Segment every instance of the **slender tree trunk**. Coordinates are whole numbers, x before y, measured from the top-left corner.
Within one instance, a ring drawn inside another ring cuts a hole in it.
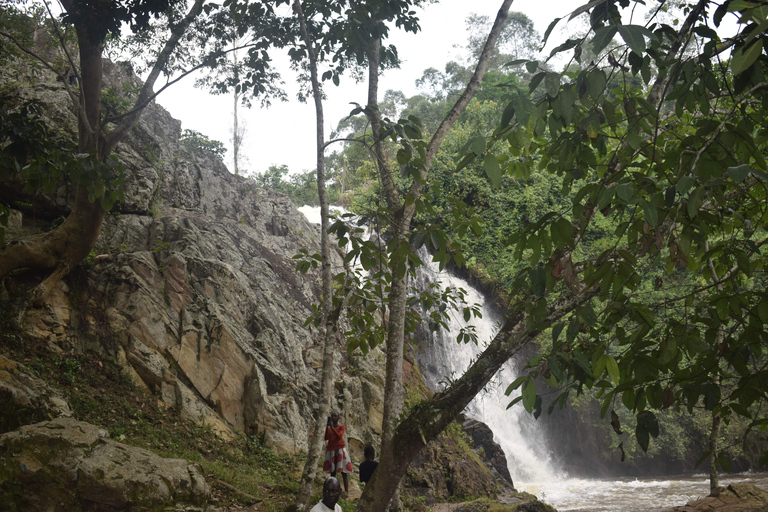
[[[321,261],[323,295],[322,300],[322,311],[325,329],[324,334],[323,366],[321,380],[321,397],[317,408],[313,431],[297,497],[291,509],[296,512],[303,512],[309,509],[312,485],[316,475],[318,464],[324,451],[324,435],[326,424],[326,419],[329,414],[333,390],[333,372],[334,352],[338,329],[338,312],[332,315],[333,297],[329,233],[329,207],[325,184],[324,149],[325,145],[322,97],[322,92],[318,78],[316,58],[305,20],[300,0],[294,0],[293,8],[299,19],[301,31],[309,58],[310,75],[316,114],[316,151],[317,183],[321,212]]]
[[[718,452],[718,445],[721,421],[721,414],[718,408],[712,412],[712,424],[709,439],[710,463],[709,468],[710,492],[713,493],[719,486],[719,476],[717,464]]]
[[[711,429],[708,441],[708,447],[710,454],[709,468],[710,492],[713,493],[719,486],[718,457],[718,449],[721,420],[721,413],[718,405],[712,412],[712,420]],[[716,337],[717,351],[721,350],[721,346],[724,341],[725,334],[723,325],[719,325]],[[712,259],[708,257],[707,264],[714,280],[719,281],[718,275],[714,266]],[[719,373],[715,373],[712,380],[716,386],[720,386],[720,377]],[[723,286],[721,281],[716,285],[716,289],[720,294],[723,290]],[[709,251],[709,244],[705,243],[706,250]],[[719,369],[719,356],[717,359],[718,371]]]
[[[239,95],[236,88],[235,89],[233,95],[233,164],[235,175],[239,175],[239,153],[241,142],[238,119]],[[238,82],[238,72],[237,49],[232,52],[233,56],[233,60],[235,77],[235,81]],[[237,41],[236,38],[233,42],[233,46],[237,47]]]

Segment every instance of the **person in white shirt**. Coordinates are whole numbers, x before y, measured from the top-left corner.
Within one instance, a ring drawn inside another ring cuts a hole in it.
[[[341,494],[341,487],[339,481],[334,477],[330,477],[325,480],[323,487],[323,497],[321,501],[310,510],[310,512],[342,512],[342,508],[337,503]]]

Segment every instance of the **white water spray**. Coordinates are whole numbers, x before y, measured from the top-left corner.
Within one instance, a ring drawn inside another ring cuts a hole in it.
[[[486,423],[494,432],[494,440],[500,444],[505,453],[510,473],[516,486],[524,483],[552,481],[558,474],[552,463],[541,428],[519,403],[507,410],[507,405],[515,396],[505,396],[504,389],[517,377],[513,361],[506,363],[496,376],[470,404],[465,412],[468,416]],[[432,282],[440,281],[443,287],[461,288],[467,291],[466,300],[468,304],[480,304],[483,318],[472,319],[479,344],[456,343],[456,336],[461,328],[466,326],[462,315],[455,311],[451,313],[450,332],[440,331],[432,334],[425,351],[420,349],[420,360],[424,368],[423,373],[428,384],[435,391],[444,388],[448,380],[461,376],[500,329],[500,320],[491,308],[487,305],[484,296],[466,281],[447,272],[440,272],[436,263],[429,262],[421,271],[419,280],[425,281],[420,287]],[[430,256],[424,251],[419,256],[425,261],[431,261]]]

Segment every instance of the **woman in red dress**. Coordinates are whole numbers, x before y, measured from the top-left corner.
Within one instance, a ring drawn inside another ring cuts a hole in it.
[[[345,431],[345,425],[339,423],[340,418],[339,413],[334,411],[328,419],[324,438],[327,442],[326,453],[323,469],[324,472],[329,472],[331,476],[335,477],[337,472],[341,472],[344,486],[344,490],[348,495],[348,474],[353,472],[353,467],[347,451],[345,442],[343,438]]]

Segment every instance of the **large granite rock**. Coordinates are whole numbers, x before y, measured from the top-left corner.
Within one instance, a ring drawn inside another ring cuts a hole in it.
[[[499,444],[494,441],[493,432],[487,424],[471,418],[465,418],[462,422],[462,430],[472,438],[474,450],[490,469],[493,475],[503,482],[513,486],[513,481],[509,471],[505,453]]]
[[[410,465],[403,482],[408,494],[415,497],[423,497],[428,507],[437,502],[459,501],[480,496],[485,496],[495,498],[502,489],[499,482],[473,452],[459,428],[451,427],[423,449]]]
[[[97,510],[101,512],[116,512],[155,508],[167,504],[201,503],[208,498],[210,491],[198,467],[180,459],[164,459],[146,450],[110,441],[107,432],[92,425],[67,418],[59,418],[52,421],[37,423],[0,436],[0,501],[3,505],[3,510],[51,512],[65,510]]]

